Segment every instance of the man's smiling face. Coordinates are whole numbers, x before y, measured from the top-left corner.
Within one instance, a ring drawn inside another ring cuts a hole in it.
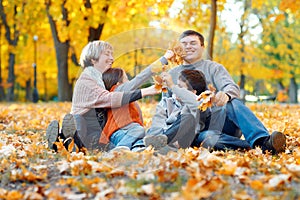
[[[189,35],[191,36],[187,36],[181,39],[180,41],[183,46],[186,53],[186,55],[184,58],[184,64],[192,64],[200,60],[201,60],[204,49],[204,45],[201,45],[201,43],[198,37],[199,36],[193,35]]]

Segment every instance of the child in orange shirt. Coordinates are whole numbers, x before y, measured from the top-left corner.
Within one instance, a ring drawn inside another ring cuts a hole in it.
[[[145,135],[145,130],[143,126],[143,122],[142,115],[140,108],[137,102],[132,102],[121,107],[108,109],[107,114],[107,121],[105,126],[101,134],[100,140],[99,142],[104,144],[110,142],[113,148],[116,147],[124,147],[129,149],[127,150],[139,151],[145,148],[144,144],[143,139]],[[122,88],[126,88],[130,87],[132,81],[129,81],[127,76],[124,70],[120,68],[111,68],[103,73],[102,78],[104,82],[106,89],[110,91],[114,91],[117,90],[122,91]],[[153,85],[147,88],[143,88],[142,90],[149,90],[151,94],[155,94],[159,93]],[[160,137],[164,137],[162,142],[166,143],[167,138],[163,136],[157,136]],[[155,138],[159,141],[161,138]]]

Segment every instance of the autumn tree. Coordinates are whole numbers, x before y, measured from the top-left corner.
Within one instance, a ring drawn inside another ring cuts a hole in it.
[[[68,11],[65,7],[66,1],[49,1],[51,0],[45,2],[47,15],[49,20],[50,25],[56,51],[56,59],[58,67],[58,100],[63,101],[67,101],[71,100],[71,85],[68,78],[68,57],[70,49],[70,39],[68,38],[63,39],[59,37],[59,31],[64,30],[69,26],[70,22],[68,15],[69,15]],[[54,7],[57,6],[61,8],[61,9]]]
[[[242,1],[242,7],[243,11],[241,17],[239,21],[239,28],[240,30],[238,34],[238,40],[239,44],[238,47],[240,51],[241,55],[240,62],[240,70],[239,68],[240,73],[240,77],[239,84],[241,92],[241,97],[244,101],[245,99],[245,94],[246,96],[245,88],[246,80],[245,69],[244,69],[247,64],[245,55],[246,53],[246,34],[248,34],[249,24],[249,18],[251,6],[251,1],[247,0],[243,0],[245,1]]]
[[[12,101],[14,100],[14,96],[15,74],[15,69],[14,71],[15,64],[15,60],[16,54],[14,50],[16,47],[18,43],[19,38],[18,21],[21,19],[17,16],[19,12],[23,12],[24,6],[24,4],[19,7],[18,5],[13,4],[9,7],[6,7],[6,9],[4,9],[4,5],[9,2],[5,2],[2,0],[0,2],[0,10],[1,20],[4,26],[5,30],[5,38],[8,42],[10,46],[9,53],[8,69],[9,73],[7,81],[9,87],[7,90],[7,98],[6,96],[7,101]],[[9,21],[9,18],[11,18],[14,20]]]
[[[289,95],[291,103],[297,103],[297,90],[296,77],[298,73],[299,75],[298,69],[299,63],[295,58],[299,56],[297,51],[293,51],[299,47],[299,41],[296,27],[299,26],[295,17],[293,13],[284,11],[283,12],[278,10],[280,3],[279,1],[272,1],[267,4],[261,2],[259,5],[255,4],[253,6],[256,14],[259,18],[263,31],[262,38],[260,46],[261,52],[260,50],[261,63],[266,67],[273,70],[276,74],[275,73],[275,77],[281,87],[284,87],[282,81],[289,79]]]
[[[2,20],[0,20],[0,101],[3,101],[5,98],[5,94],[3,85],[2,76]]]
[[[284,25],[282,36],[286,42],[285,62],[290,68],[290,74],[289,78],[290,78],[289,93],[290,103],[298,103],[298,86],[296,82],[296,76],[300,74],[299,67],[300,63],[298,58],[300,57],[298,49],[300,48],[299,26],[300,26],[298,18],[300,15],[300,1],[281,1],[279,6],[280,10],[284,13],[278,16],[282,16]]]
[[[207,45],[208,54],[210,59],[213,60],[213,50],[214,42],[215,32],[217,21],[217,0],[211,0],[211,10],[210,25],[208,41],[208,47]]]
[[[134,76],[142,70],[146,66],[162,55],[172,41],[177,38],[178,34],[175,33],[176,31],[170,29],[168,22],[168,11],[174,1],[164,1],[150,0],[143,2],[136,0],[128,0],[126,1],[115,1],[110,7],[105,26],[111,28],[105,28],[103,34],[103,39],[109,41],[114,48],[115,66],[121,66],[132,76]],[[150,25],[155,23],[155,26]]]
[[[78,57],[76,53],[77,44],[81,43],[86,44],[86,41],[98,40],[101,36],[101,35],[106,17],[111,1],[107,1],[93,2],[89,1],[79,2],[75,4],[71,1],[63,0],[65,1],[53,1],[49,0],[45,2],[47,15],[49,20],[50,25],[55,47],[56,51],[56,57],[58,68],[58,97],[59,101],[69,101],[72,97],[72,83],[69,79],[69,62],[72,61],[78,67]]]

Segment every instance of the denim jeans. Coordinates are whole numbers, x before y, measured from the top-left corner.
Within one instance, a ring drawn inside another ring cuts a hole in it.
[[[195,137],[195,126],[196,122],[194,116],[191,114],[183,114],[178,116],[177,120],[173,122],[172,126],[163,132],[163,134],[167,135],[168,139],[167,143],[169,144],[178,141],[180,148],[186,148],[190,146],[193,141]]]
[[[247,106],[245,106],[241,100],[237,99],[234,99],[228,103],[226,107],[226,113],[229,119],[230,120],[239,128],[244,136],[246,141],[249,142],[251,147],[253,148],[255,147],[255,143],[258,139],[267,137],[270,135],[268,131],[262,123]]]
[[[217,150],[230,150],[245,149],[249,149],[251,148],[249,143],[248,142],[237,137],[232,136],[221,132],[217,130],[207,130],[200,132],[195,139],[192,144],[192,146],[202,146],[205,148]]]
[[[221,149],[225,147],[228,149],[248,148],[248,144],[251,148],[255,148],[255,143],[258,139],[263,138],[269,136],[268,131],[262,123],[247,106],[245,106],[241,100],[237,99],[233,99],[224,106],[220,108],[216,108],[212,109],[211,117],[209,119],[206,124],[206,128],[200,132],[192,144],[198,146],[205,141],[207,146],[207,144],[212,145],[216,148]],[[241,133],[245,136],[245,141],[240,139]],[[224,123],[222,128],[221,124]]]
[[[132,150],[134,147],[139,146],[144,146],[143,139],[145,135],[145,129],[140,124],[136,123],[131,123],[131,124],[127,126],[116,131],[111,135],[110,140],[111,145],[110,148],[113,148],[119,146],[126,146],[130,148]]]

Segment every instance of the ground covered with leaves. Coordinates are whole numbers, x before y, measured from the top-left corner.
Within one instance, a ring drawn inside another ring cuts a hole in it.
[[[86,155],[79,153],[69,153],[65,151],[55,153],[47,149],[45,134],[46,127],[51,120],[57,119],[61,120],[65,114],[70,111],[70,103],[7,104],[0,104],[0,199],[153,199],[273,199],[300,199],[300,105],[256,104],[248,105],[263,122],[270,132],[277,130],[284,132],[287,137],[287,147],[286,152],[276,156],[268,154],[263,154],[259,148],[244,152],[238,151],[216,152],[208,152],[205,148],[180,150],[176,152],[171,152],[166,155],[157,154],[151,148],[139,153],[125,151],[121,152],[90,152]],[[151,122],[151,117],[155,109],[155,103],[141,103],[147,128]]]

